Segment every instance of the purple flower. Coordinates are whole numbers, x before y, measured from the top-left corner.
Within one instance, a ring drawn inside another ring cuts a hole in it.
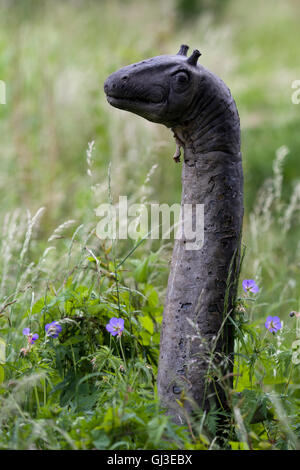
[[[23,335],[27,336],[28,342],[30,344],[34,344],[34,343],[39,337],[39,335],[38,334],[34,334],[30,333],[30,328],[24,328],[23,331]]]
[[[279,317],[277,316],[271,317],[273,316],[268,316],[265,323],[265,327],[272,333],[275,333],[282,328],[282,324]]]
[[[256,284],[254,280],[248,279],[250,280],[243,280],[242,285],[243,288],[246,293],[253,292],[251,293],[255,293],[259,292],[259,288]]]
[[[46,332],[47,336],[54,337],[52,338],[57,338],[61,332],[62,331],[62,327],[60,326],[58,322],[54,321],[49,324],[46,324],[45,327]]]
[[[122,332],[124,329],[124,320],[121,318],[111,318],[109,323],[106,326],[107,331],[113,335],[111,336],[117,336],[115,335],[121,336]]]

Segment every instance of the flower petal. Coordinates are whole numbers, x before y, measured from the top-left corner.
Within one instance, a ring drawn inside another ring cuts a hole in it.
[[[111,333],[112,333],[116,330],[115,329],[109,322],[106,326],[106,330]]]
[[[121,333],[123,331],[124,327],[124,319],[120,318],[112,317],[109,322],[106,326],[107,331],[110,333],[114,336]]]
[[[242,286],[245,292],[247,292],[248,284],[248,280],[243,280],[242,285]]]
[[[61,324],[60,326],[59,323],[55,321],[45,325],[45,329],[47,333],[47,336],[54,337],[52,338],[57,338],[61,332],[62,330]]]
[[[273,318],[272,316],[268,316],[266,319],[265,326],[268,330],[269,328]]]
[[[259,292],[259,287],[254,283],[251,287],[251,289],[250,289],[252,293],[256,293]]]
[[[259,287],[257,285],[254,280],[250,279],[245,279],[242,283],[243,288],[246,293],[250,292],[249,291],[253,293],[257,293],[259,291]]]

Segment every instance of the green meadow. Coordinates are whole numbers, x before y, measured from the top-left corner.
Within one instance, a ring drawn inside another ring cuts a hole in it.
[[[292,103],[293,81],[300,80],[299,61],[299,3],[295,0],[274,0],[243,2],[236,0],[147,0],[77,0],[60,2],[55,0],[0,0],[0,80],[6,84],[6,104],[0,104],[1,165],[0,182],[0,449],[174,449],[289,450],[300,449],[300,315],[300,217],[300,105]],[[232,91],[240,114],[244,176],[245,210],[243,237],[244,256],[235,316],[235,370],[234,389],[227,392],[231,407],[230,426],[222,443],[217,438],[218,410],[213,408],[208,412],[199,409],[180,426],[174,424],[164,413],[158,400],[156,382],[161,322],[173,241],[149,239],[105,241],[96,236],[97,208],[102,203],[118,204],[119,196],[127,196],[131,203],[179,203],[181,195],[181,166],[173,162],[175,143],[170,130],[108,106],[102,85],[108,75],[122,66],[161,54],[175,54],[183,42],[201,51],[201,63],[222,78]],[[112,317],[124,318],[125,325],[121,338],[112,337],[105,328]],[[246,295],[242,287],[242,279],[254,279],[259,287],[259,293]],[[273,335],[265,326],[267,316],[279,316],[281,329]],[[45,326],[55,322],[60,324],[59,335],[48,335]],[[31,345],[23,331],[26,327],[39,336]]]

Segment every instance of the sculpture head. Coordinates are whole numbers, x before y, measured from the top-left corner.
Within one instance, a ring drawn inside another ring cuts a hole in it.
[[[187,57],[188,46],[182,45],[177,55],[164,55],[155,57],[123,67],[118,71],[110,75],[105,82],[104,87],[108,102],[114,107],[128,111],[141,116],[148,120],[171,127],[188,120],[199,92],[201,73],[201,68],[197,66],[197,61],[201,53],[195,49],[191,56]]]

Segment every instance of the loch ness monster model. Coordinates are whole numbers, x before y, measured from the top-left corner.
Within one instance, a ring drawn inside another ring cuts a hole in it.
[[[157,383],[159,396],[168,413],[174,417],[175,421],[181,423],[186,413],[198,408],[209,410],[212,406],[226,408],[227,401],[226,392],[232,385],[234,338],[233,318],[240,264],[240,254],[243,214],[243,176],[240,146],[240,121],[235,103],[228,88],[220,78],[197,63],[201,53],[197,50],[187,57],[188,46],[182,45],[178,54],[157,56],[122,68],[109,76],[105,82],[104,87],[108,102],[114,107],[131,112],[153,122],[163,124],[172,130],[176,143],[175,161],[180,161],[180,149],[183,149],[181,209],[187,204],[204,205],[204,240],[199,249],[187,249],[187,241],[184,235],[175,241],[163,315]]]

